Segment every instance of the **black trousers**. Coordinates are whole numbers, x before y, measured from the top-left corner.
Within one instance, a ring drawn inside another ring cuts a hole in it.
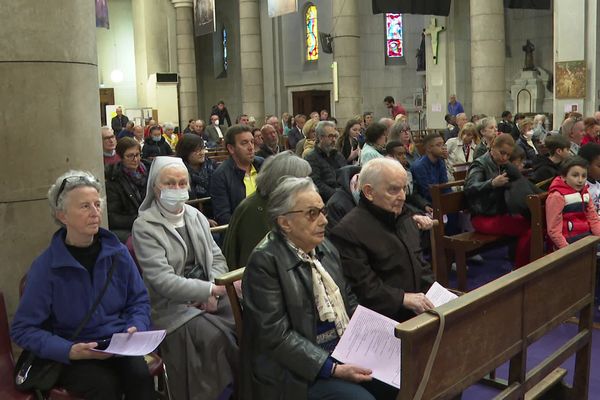
[[[105,360],[80,360],[74,361],[64,367],[58,383],[62,387],[71,393],[83,397],[88,400],[121,400],[124,394],[126,400],[152,400],[156,399],[153,380],[149,373],[144,357],[112,357]]]

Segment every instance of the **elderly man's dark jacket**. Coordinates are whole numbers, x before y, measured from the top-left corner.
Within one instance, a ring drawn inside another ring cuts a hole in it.
[[[413,317],[414,313],[403,306],[405,292],[411,293],[426,292],[433,282],[433,275],[429,264],[423,260],[420,242],[420,233],[409,212],[405,210],[398,216],[374,205],[362,196],[358,206],[348,213],[332,231],[330,238],[340,253],[344,275],[362,305],[398,321],[402,321]]]
[[[289,246],[281,234],[271,231],[257,246],[251,255],[245,270],[243,281],[244,327],[242,362],[244,400],[306,400],[308,386],[313,383],[329,354],[316,344],[316,326],[318,317],[313,296],[311,266],[301,260]],[[345,281],[341,270],[338,252],[332,244],[326,240],[315,249],[320,262],[336,283],[344,299],[348,316],[352,315],[357,305],[356,300]]]
[[[305,159],[309,162],[312,170],[310,176],[317,187],[324,202],[326,202],[334,193],[337,187],[339,187],[336,176],[336,171],[340,168],[347,165],[347,161],[337,150],[333,149],[327,155],[320,147],[318,142],[312,151],[306,155]]]

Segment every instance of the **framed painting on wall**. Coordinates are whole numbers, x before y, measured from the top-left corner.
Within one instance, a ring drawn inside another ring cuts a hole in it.
[[[555,91],[557,99],[562,99],[585,98],[586,76],[586,72],[585,61],[567,61],[565,62],[556,62],[555,67],[555,72],[556,76],[555,83]]]
[[[207,34],[212,33],[216,31],[215,5],[215,0],[194,0],[194,16],[195,36],[201,36]]]

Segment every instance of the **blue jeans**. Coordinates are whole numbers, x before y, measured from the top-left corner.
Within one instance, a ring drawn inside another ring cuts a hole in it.
[[[334,378],[327,379],[317,379],[308,389],[308,400],[384,400],[388,399],[391,400],[395,399],[398,393],[398,389],[392,387],[379,381],[375,380],[361,384],[354,383]]]

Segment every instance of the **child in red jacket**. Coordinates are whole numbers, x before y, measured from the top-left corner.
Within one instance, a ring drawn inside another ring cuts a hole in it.
[[[600,236],[600,220],[594,206],[586,184],[588,163],[585,159],[575,156],[563,162],[561,166],[561,176],[557,176],[550,185],[548,197],[546,201],[546,218],[548,235],[557,248],[562,248],[575,241],[591,234]]]

